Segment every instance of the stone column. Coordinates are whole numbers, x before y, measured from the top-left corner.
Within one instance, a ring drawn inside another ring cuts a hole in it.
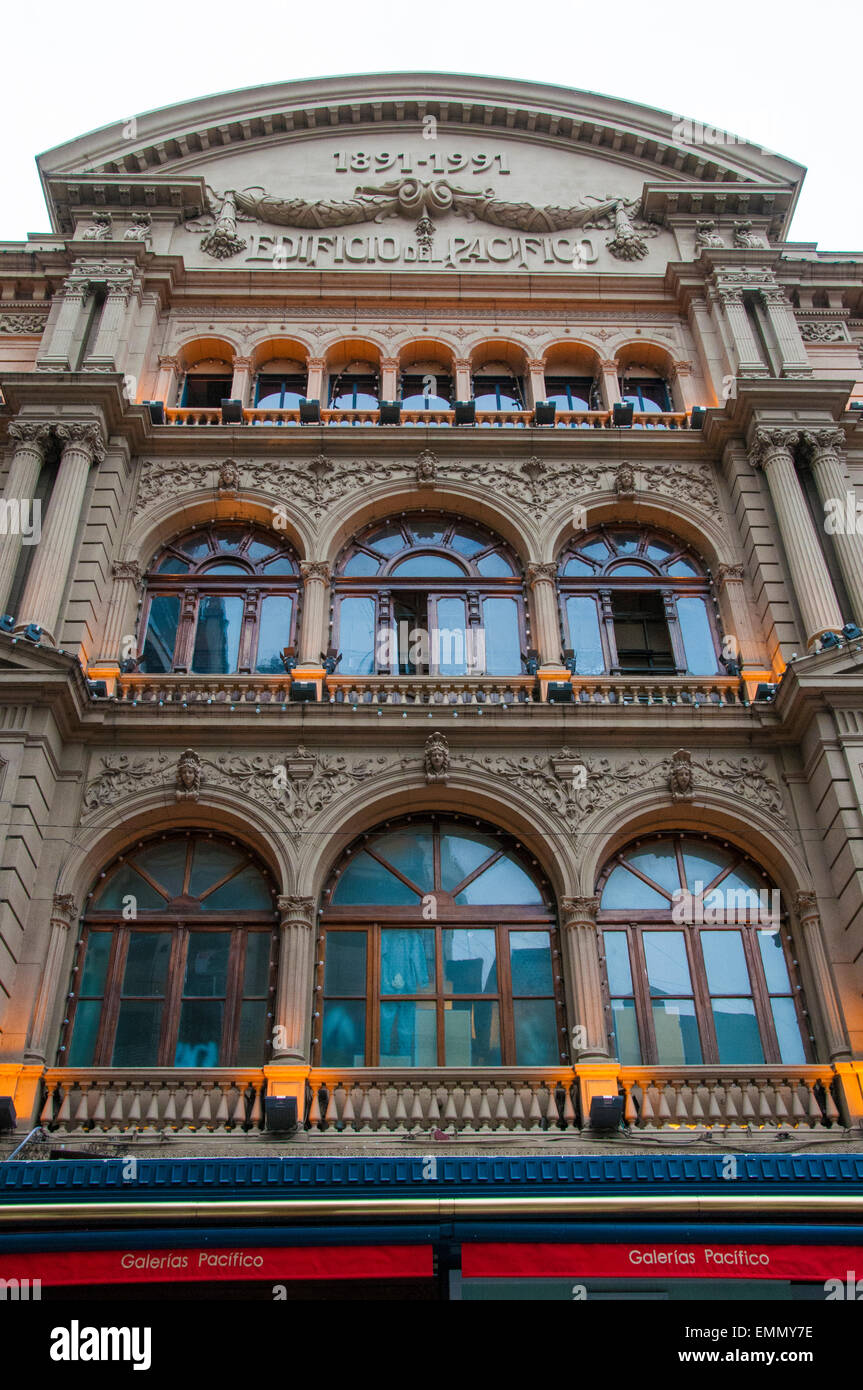
[[[764,287],[759,290],[759,295],[775,337],[780,360],[780,373],[782,377],[801,378],[812,377],[812,366],[809,360],[792,307],[783,288],[777,285]]]
[[[78,917],[78,907],[70,894],[54,895],[51,918],[51,930],[47,953],[40,978],[39,987],[33,1011],[27,1047],[27,1052],[44,1060],[51,1041],[49,1034],[56,999],[65,982],[63,978],[69,929]]]
[[[545,370],[543,360],[531,359],[527,361],[528,375],[528,384],[529,398],[527,404],[534,407],[537,402],[546,400]]]
[[[178,383],[182,370],[182,364],[179,357],[170,355],[160,355],[158,359],[159,371],[154,389],[153,399],[163,401],[166,407],[175,407]]]
[[[321,402],[322,407],[326,404],[322,396],[324,381],[325,359],[318,357],[310,357],[307,366],[307,382],[306,395],[308,400],[317,400]]]
[[[48,341],[42,343],[36,361],[37,370],[60,371],[71,371],[70,353],[79,324],[89,284],[88,276],[73,272],[64,283],[60,309]]]
[[[584,1044],[572,1048],[578,1060],[607,1059],[609,1055],[608,1034],[602,990],[596,916],[600,900],[595,897],[562,898],[560,905],[562,914],[561,937],[572,1003],[572,1015],[568,1021],[571,1028],[584,1030],[570,1035]]]
[[[52,641],[57,636],[62,602],[77,538],[90,467],[95,460],[101,462],[105,451],[101,427],[96,422],[61,424],[54,429],[63,446],[59,470],[50,500],[46,519],[22,597],[19,613],[21,623],[35,623],[43,629]]]
[[[120,369],[118,360],[120,355],[128,303],[134,287],[134,278],[131,270],[119,269],[107,279],[107,294],[103,305],[96,339],[82,367],[83,371],[115,371]]]
[[[385,358],[380,361],[381,375],[381,393],[380,400],[385,401],[395,401],[398,396],[398,381],[399,363],[397,358]]]
[[[534,563],[528,565],[528,582],[533,598],[534,620],[532,625],[535,645],[539,651],[542,666],[560,669],[562,643],[559,620],[556,587],[557,566],[552,563]]]
[[[107,664],[118,668],[125,657],[137,654],[131,650],[124,650],[123,637],[135,636],[136,609],[136,595],[142,579],[141,569],[135,560],[113,562],[112,568],[113,583],[100,644],[100,656],[97,664],[101,667]]]
[[[853,494],[853,487],[846,473],[838,450],[846,443],[843,431],[832,428],[804,432],[802,438],[820,500],[825,506],[831,499],[835,499],[839,507],[839,516],[844,520],[847,511],[846,497],[849,492]],[[831,535],[853,612],[848,617],[853,617],[859,625],[863,625],[863,542],[858,535],[841,524]]]
[[[764,664],[761,645],[753,627],[750,609],[744,586],[744,566],[721,563],[717,568],[716,579],[727,633],[735,637],[737,645],[737,658],[744,667],[760,668]]]
[[[851,1053],[839,999],[834,982],[824,941],[822,925],[816,895],[810,892],[799,892],[795,904],[810,970],[816,993],[818,1010],[824,1031],[824,1040],[831,1060],[850,1060]]]
[[[6,520],[6,532],[0,538],[0,613],[4,612],[10,595],[22,546],[21,507],[26,506],[30,509],[26,515],[29,525],[34,521],[33,499],[50,438],[50,428],[47,424],[14,420],[9,426],[8,432],[14,446],[4,497],[6,502],[18,504],[19,526],[15,529],[11,529],[8,514]]]
[[[252,380],[252,363],[250,357],[235,357],[233,361],[233,376],[231,390],[231,399],[240,400],[244,407],[248,407],[251,403],[250,389]]]
[[[693,405],[699,404],[694,395],[692,388],[692,362],[684,360],[672,362],[670,384],[672,395],[672,405],[674,410],[688,412],[692,409]]]
[[[455,399],[459,401],[468,401],[472,395],[471,368],[469,359],[454,359],[455,379]]]
[[[757,340],[747,314],[742,287],[727,286],[718,288],[717,295],[721,303],[729,330],[736,360],[736,374],[768,377],[770,373],[769,369],[762,359]]]
[[[619,380],[619,371],[617,362],[612,359],[605,359],[600,362],[600,381],[603,407],[610,411],[615,403],[620,403],[621,399]]]
[[[298,657],[300,666],[319,668],[321,652],[325,652],[328,644],[327,609],[328,590],[331,574],[329,565],[322,561],[301,561],[300,566],[304,587],[303,608]]]
[[[751,465],[764,471],[775,510],[791,578],[804,626],[807,645],[811,647],[826,631],[841,632],[843,621],[829,573],[795,468],[792,450],[799,440],[799,432],[785,428],[758,428],[749,455]]]
[[[273,1038],[273,1059],[282,1058],[289,1062],[309,1061],[314,992],[315,928],[314,901],[311,897],[281,896],[276,899],[280,916],[280,954]]]

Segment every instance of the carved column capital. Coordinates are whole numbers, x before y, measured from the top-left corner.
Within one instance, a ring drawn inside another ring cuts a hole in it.
[[[393,358],[382,358],[380,362],[380,366],[382,370],[398,370],[399,364],[398,358]]]
[[[720,563],[717,568],[716,573],[716,579],[720,587],[724,587],[729,582],[742,582],[744,578],[744,566],[740,564],[734,564]]]
[[[72,894],[54,894],[53,899],[51,918],[52,924],[56,924],[63,928],[68,929],[73,919],[78,917],[78,906]]]
[[[801,431],[800,440],[807,458],[815,458],[823,454],[837,454],[840,449],[844,448],[846,441],[844,431],[835,427],[830,427],[821,429]]]
[[[754,468],[764,467],[777,455],[790,456],[800,437],[799,431],[791,428],[783,427],[762,428],[757,429],[748,453],[749,461]]]
[[[526,364],[529,371],[544,372],[545,368],[544,362],[540,359],[532,358],[533,359],[528,359]]]
[[[105,443],[101,426],[94,422],[72,422],[55,426],[55,432],[61,443],[64,453],[68,450],[78,450],[89,454],[91,462],[101,462],[105,455]]]
[[[813,920],[821,921],[816,892],[802,891],[797,893],[795,901],[795,907],[797,915],[802,922]]]
[[[603,372],[607,372],[617,374],[618,370],[618,362],[614,359],[602,359],[599,363],[600,370]]]
[[[314,925],[314,912],[315,902],[313,898],[293,895],[279,895],[276,901],[281,927],[297,927],[311,930]]]
[[[692,374],[693,369],[692,362],[687,360],[678,360],[671,363],[672,371],[675,376],[688,376]]]
[[[140,584],[143,576],[141,568],[136,560],[124,560],[122,561],[115,561],[112,565],[112,577],[116,580],[130,581],[136,584]]]
[[[13,421],[8,428],[9,437],[15,442],[16,447],[25,447],[39,453],[44,461],[45,456],[51,437],[51,426],[45,423],[25,421]]]
[[[235,356],[233,359],[233,366],[235,370],[240,369],[246,370],[251,368],[252,364],[252,360],[251,357],[245,356]]]
[[[564,928],[571,928],[581,925],[596,927],[596,916],[600,903],[600,898],[592,895],[582,897],[565,897],[560,900],[562,915],[562,924]]]
[[[326,365],[326,359],[323,357],[310,356],[307,360],[307,365],[308,369],[323,369]]]
[[[300,562],[300,570],[304,584],[314,581],[329,584],[331,577],[331,567],[327,561],[308,560]]]
[[[557,575],[557,566],[553,563],[543,562],[541,563],[529,563],[527,567],[527,575],[529,584],[532,589],[537,582],[555,583]]]
[[[470,359],[456,358],[453,365],[455,370],[459,370],[470,371],[471,366]]]
[[[182,362],[180,356],[168,354],[162,355],[161,353],[158,357],[158,364],[161,369],[173,370],[179,373],[182,369]]]

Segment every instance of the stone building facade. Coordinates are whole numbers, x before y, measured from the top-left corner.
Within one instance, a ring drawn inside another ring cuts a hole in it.
[[[39,158],[52,230],[0,248],[0,436],[4,505],[0,569],[0,1093],[13,1096],[22,1133],[42,1118],[58,1135],[239,1154],[261,1146],[265,1097],[294,1096],[302,1125],[292,1144],[364,1149],[408,1135],[586,1144],[592,1099],[620,1093],[631,1133],[748,1131],[757,1146],[804,1128],[827,1147],[853,1142],[863,1120],[863,564],[857,490],[863,476],[863,272],[859,258],[786,239],[803,169],[775,154],[632,104],[522,82],[396,75],[292,84],[191,102],[95,131]]]

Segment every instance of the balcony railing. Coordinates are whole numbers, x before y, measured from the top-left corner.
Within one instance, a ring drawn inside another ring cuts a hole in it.
[[[364,676],[335,674],[325,678],[322,694],[323,701],[337,704],[452,705],[508,705],[540,702],[541,685],[538,678],[523,674],[508,676],[471,675],[467,676]],[[133,673],[117,677],[116,698],[125,705],[228,706],[242,704],[279,708],[289,703],[291,682],[289,676],[157,674]],[[623,676],[575,676],[571,680],[574,704],[580,708],[587,706],[687,708],[740,708],[745,702],[745,694],[738,677],[657,676],[642,678]]]
[[[308,1077],[302,1128],[317,1136],[399,1135],[441,1132],[452,1135],[517,1134],[548,1131],[576,1133],[589,1126],[581,1101],[582,1081],[591,1068],[558,1066],[545,1068],[435,1069],[313,1068]],[[51,1130],[73,1135],[242,1135],[262,1132],[266,1082],[262,1069],[163,1069],[55,1068],[45,1072],[41,1123]],[[624,1096],[624,1124],[642,1131],[827,1131],[844,1126],[839,1106],[841,1080],[828,1063],[796,1066],[706,1067],[618,1067],[618,1081],[605,1081],[603,1086]]]
[[[611,410],[582,412],[558,411],[553,425],[541,428],[610,430],[621,428],[614,425]],[[638,430],[688,430],[693,428],[690,415],[685,412],[645,412],[635,411],[631,428]],[[164,413],[168,425],[192,426],[219,426],[222,422],[221,408],[216,407],[168,407]],[[380,411],[376,409],[347,409],[321,408],[320,423],[326,426],[371,426],[380,424]],[[299,427],[301,423],[299,409],[273,409],[256,407],[243,409],[242,418],[245,425]],[[475,414],[475,425],[481,428],[524,429],[534,426],[533,411],[480,411]],[[401,425],[425,427],[449,427],[455,424],[455,410],[420,410],[402,409],[400,420]]]

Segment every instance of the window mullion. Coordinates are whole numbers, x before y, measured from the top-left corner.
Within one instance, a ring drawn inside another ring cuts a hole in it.
[[[702,953],[699,927],[689,924],[684,924],[683,929],[687,952],[692,987],[703,1057],[705,1064],[714,1065],[719,1063],[719,1056],[711,1000]]]
[[[171,953],[159,1046],[159,1066],[173,1067],[174,1063],[185,979],[185,969],[188,944],[188,928],[181,921],[172,935]]]
[[[119,924],[113,936],[111,955],[108,967],[103,1005],[96,1045],[94,1049],[94,1066],[111,1066],[119,1007],[119,1003],[129,939],[129,928]]]
[[[641,1042],[642,1062],[647,1065],[656,1065],[658,1061],[658,1051],[653,1024],[651,1000],[641,927],[629,923],[626,928],[630,953],[630,958],[636,1014]]]
[[[741,933],[745,958],[749,974],[750,984],[766,1062],[778,1064],[781,1060],[779,1044],[774,1025],[769,992],[765,977],[756,935],[759,928],[749,924],[744,926]]]

